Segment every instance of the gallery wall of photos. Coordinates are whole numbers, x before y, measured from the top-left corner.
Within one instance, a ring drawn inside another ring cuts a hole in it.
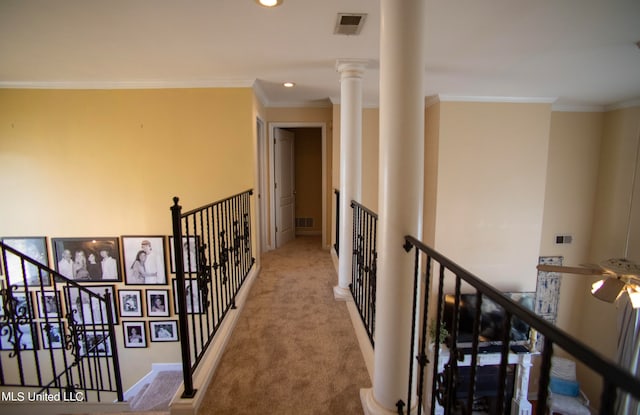
[[[170,342],[179,340],[176,316],[176,286],[173,254],[173,236],[121,236],[117,237],[71,238],[24,237],[1,237],[3,243],[96,293],[103,295],[106,289],[111,294],[115,323],[121,326],[125,348],[147,348],[150,342]],[[0,290],[12,286],[14,298],[18,300],[18,306],[25,309],[30,323],[22,325],[21,349],[30,350],[64,348],[65,318],[70,309],[65,303],[69,298],[72,303],[80,293],[74,293],[71,287],[62,294],[48,274],[39,273],[35,266],[22,266],[20,258],[8,252],[0,261]],[[196,264],[195,254],[195,240],[189,240],[185,237],[182,243],[185,253],[185,271],[189,271],[187,264]],[[0,350],[11,350],[12,340],[0,335]],[[0,296],[0,323],[5,321],[5,309]],[[23,271],[27,280],[28,288],[24,288]],[[189,303],[197,307],[198,300]]]

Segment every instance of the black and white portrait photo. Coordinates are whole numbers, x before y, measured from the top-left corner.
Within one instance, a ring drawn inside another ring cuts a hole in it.
[[[119,290],[118,292],[120,307],[120,317],[142,317],[143,313],[142,309],[142,305],[141,290]]]
[[[55,322],[44,322],[40,324],[42,341],[44,349],[60,349],[64,347],[64,334],[63,323]]]
[[[142,321],[126,321],[128,322],[123,322],[124,340],[125,347],[130,348],[143,348],[147,347],[146,333],[145,328],[145,323]]]
[[[68,279],[80,282],[122,281],[122,275],[120,269],[120,255],[118,238],[54,238],[52,241],[54,249],[56,271]]]
[[[125,283],[129,285],[163,285],[167,284],[165,253],[165,236],[122,236],[123,251],[125,272]]]
[[[9,285],[16,286],[22,286],[27,285],[33,287],[50,286],[51,282],[49,277],[49,273],[42,269],[38,269],[38,264],[45,266],[49,265],[46,242],[46,237],[4,237],[1,242],[32,259],[33,262],[26,260],[23,262],[20,257],[8,251],[6,254],[6,265]]]
[[[187,279],[184,281],[185,287],[185,291],[186,309],[188,314],[199,314],[203,312],[203,308],[202,295],[199,289],[198,280],[196,279]],[[176,314],[179,310],[177,283],[177,279],[173,279],[174,307]]]
[[[93,330],[91,331],[87,330],[78,338],[79,352],[80,356],[89,356],[106,357],[112,355],[111,349],[111,345],[108,331],[104,330]]]
[[[146,290],[147,304],[147,315],[151,317],[158,317],[169,316],[169,301],[168,290]]]
[[[20,350],[37,350],[38,348],[36,328],[36,323],[26,324],[17,324],[9,323],[2,326],[0,333],[0,350],[14,350],[17,343]]]
[[[84,291],[77,287],[65,287],[65,297],[67,305],[67,309],[71,314],[77,324],[82,324],[87,325],[108,323],[106,301],[99,299],[96,295],[92,295]],[[112,317],[112,321],[117,324],[117,311],[114,288],[111,284],[107,286],[88,286],[82,287],[103,298],[105,297],[105,290],[109,292],[111,300]]]
[[[189,237],[182,237],[182,241],[181,246],[183,254],[183,271],[193,273],[197,272],[198,267],[197,260],[197,252],[198,242],[195,236],[191,236]],[[176,273],[175,258],[175,245],[173,236],[169,236],[169,243],[171,263],[171,272]]]
[[[151,339],[152,342],[165,342],[178,341],[177,325],[177,321],[173,320],[168,320],[166,321],[150,321],[149,323],[150,327]]]
[[[56,318],[61,316],[60,309],[60,293],[55,291],[42,291],[36,293],[36,295],[39,313],[40,318]]]

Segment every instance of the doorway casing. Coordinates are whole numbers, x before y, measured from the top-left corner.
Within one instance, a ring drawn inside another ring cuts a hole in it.
[[[326,218],[327,210],[327,198],[326,194],[327,188],[327,168],[326,164],[327,160],[326,147],[326,122],[273,122],[269,124],[268,132],[269,136],[267,142],[267,151],[260,154],[262,170],[268,168],[269,171],[264,173],[263,177],[268,177],[269,181],[268,185],[269,191],[269,231],[268,245],[265,250],[273,250],[276,246],[276,233],[275,229],[276,219],[276,204],[274,188],[275,176],[273,161],[275,132],[275,128],[319,128],[321,132],[322,162],[322,247],[328,247],[327,242]]]

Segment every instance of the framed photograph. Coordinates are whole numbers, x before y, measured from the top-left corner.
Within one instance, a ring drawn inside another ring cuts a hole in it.
[[[147,315],[151,317],[165,317],[169,316],[169,290],[146,290],[147,310]]]
[[[50,286],[51,282],[49,277],[49,273],[42,269],[38,270],[38,266],[27,261],[24,262],[24,268],[20,257],[8,251],[6,257],[7,278],[9,285],[16,286],[24,286],[26,284],[33,287]],[[46,237],[3,237],[2,242],[21,253],[29,257],[38,263],[48,267],[49,264]]]
[[[19,348],[22,350],[37,350],[38,348],[36,323],[20,324],[13,324],[9,323],[4,325],[0,333],[0,350],[14,350],[16,342],[19,342]]]
[[[149,322],[151,341],[154,342],[173,342],[178,341],[177,320],[167,320],[165,321],[151,321]]]
[[[35,317],[34,314],[31,299],[31,292],[27,291],[17,292],[12,290],[13,298],[15,302],[14,307],[15,313],[17,317],[22,318],[32,319]],[[0,296],[0,317],[4,317],[5,313],[4,306],[4,296]]]
[[[54,238],[52,241],[54,249],[56,271],[67,278],[75,281],[88,282],[122,281],[122,275],[120,269],[120,254],[118,238],[106,238]]]
[[[125,273],[125,283],[128,285],[166,285],[167,283],[165,252],[165,244],[166,238],[163,236],[122,236],[122,241]]]
[[[198,284],[198,279],[187,279],[184,281],[185,285],[185,291],[187,311],[188,314],[199,314],[204,312],[202,299]],[[172,282],[173,286],[174,308],[176,314],[179,312],[177,284],[177,279],[173,279]]]
[[[81,334],[80,334],[78,339],[79,351],[79,356],[103,357],[107,357],[112,355],[109,333],[107,330],[88,330]]]
[[[61,297],[59,291],[40,291],[35,294],[36,295],[37,305],[39,312],[39,317],[43,319],[48,318],[57,318],[62,316],[61,309]]]
[[[92,324],[105,324],[108,322],[106,304],[77,287],[65,287],[65,297],[67,305],[67,312],[72,313],[74,319],[77,324],[91,325]],[[110,293],[112,303],[113,319],[114,324],[118,324],[116,299],[113,285],[96,285],[82,287],[104,298],[105,290]]]
[[[184,261],[183,268],[184,272],[197,272],[197,250],[198,242],[196,236],[191,236],[182,238],[183,261]],[[171,273],[175,274],[176,270],[175,262],[174,237],[169,235],[169,242],[171,265]]]
[[[64,348],[64,342],[65,336],[64,327],[64,323],[58,322],[42,322],[40,324],[42,341],[43,345],[43,349],[60,349]]]
[[[124,344],[126,348],[147,348],[147,342],[145,326],[145,321],[127,321],[123,323]]]
[[[141,290],[119,290],[118,292],[120,307],[120,317],[143,317],[143,310],[141,294]]]

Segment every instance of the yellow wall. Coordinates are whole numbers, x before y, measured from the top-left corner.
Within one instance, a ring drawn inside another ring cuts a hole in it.
[[[295,233],[304,234],[316,234],[320,235],[322,231],[322,149],[321,130],[318,128],[294,128],[289,130],[293,132],[295,136],[295,185],[296,197],[295,214],[296,218],[309,218],[313,219],[313,227],[309,228],[297,228]]]
[[[640,106],[607,112],[604,117],[603,135],[600,149],[599,170],[590,255],[590,262],[598,263],[609,258],[624,257],[629,223],[631,224],[627,258],[640,263],[640,246],[638,240],[640,233],[640,167],[636,164],[640,131]],[[584,294],[584,305],[581,310],[582,321],[580,338],[598,351],[611,358],[615,357],[617,332],[616,325],[616,306],[596,299],[585,289]],[[579,376],[588,379],[583,383],[585,391],[597,405],[599,401],[599,392],[600,382],[590,378],[590,372],[580,369]],[[632,210],[631,201],[632,192],[635,198]],[[635,188],[633,188],[634,173],[636,175]],[[597,279],[590,278],[589,283]]]
[[[379,110],[376,108],[367,108],[363,110],[362,117],[362,184],[361,203],[374,212],[378,212],[378,168],[379,146]]]
[[[565,265],[574,266],[589,262],[589,253],[592,235],[591,228],[593,220],[600,147],[603,129],[604,113],[552,112],[544,214],[540,252],[540,256],[563,256]],[[587,279],[581,276],[564,275],[562,279],[558,313],[558,325],[573,335],[577,335],[584,296],[575,294],[587,292]],[[574,238],[571,244],[555,244],[555,235],[570,235]]]
[[[430,246],[434,246],[435,240],[436,215],[437,203],[438,160],[438,147],[440,123],[440,102],[427,107],[425,111],[425,154],[424,169],[425,173],[424,194],[424,203],[423,236],[424,242]]]
[[[544,202],[551,105],[542,104],[480,103],[466,102],[440,102],[436,226],[435,248],[502,291],[536,291],[536,266],[539,252]]]
[[[103,90],[16,90],[0,89],[0,194],[4,195],[0,209],[0,232],[5,236],[83,237],[133,235],[168,235],[171,231],[170,210],[173,196],[179,196],[184,209],[191,209],[254,187],[255,113],[252,90],[248,88],[229,89]],[[151,369],[151,362],[180,362],[178,343],[150,343],[148,349],[121,349],[124,389],[128,388]],[[122,345],[122,329],[117,327],[118,342]]]

